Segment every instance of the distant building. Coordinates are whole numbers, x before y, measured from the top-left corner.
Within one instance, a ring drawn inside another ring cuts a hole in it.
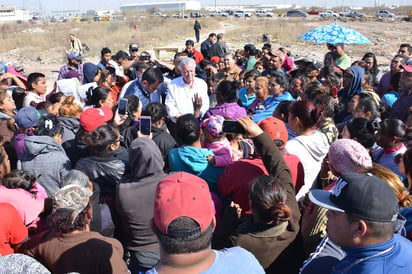
[[[189,1],[184,1],[152,2],[142,3],[121,5],[120,8],[122,12],[127,11],[138,11],[147,10],[151,8],[156,8],[162,10],[200,10],[201,8],[201,4],[199,1],[195,1],[187,0]]]
[[[15,21],[27,21],[31,19],[32,18],[32,14],[29,10],[23,9],[19,9],[12,5],[0,5],[0,22],[5,22],[10,21],[8,22]]]

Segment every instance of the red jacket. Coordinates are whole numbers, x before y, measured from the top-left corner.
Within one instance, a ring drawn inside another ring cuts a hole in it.
[[[217,185],[219,191],[223,196],[228,197],[234,202],[239,204],[242,209],[242,216],[250,210],[249,205],[249,185],[250,181],[262,175],[268,175],[268,173],[261,158],[243,159],[236,161],[229,165],[219,177]],[[304,170],[302,164],[297,156],[285,153],[282,153],[285,162],[291,172],[292,182],[295,188],[295,192],[297,193],[304,183]]]
[[[201,52],[197,50],[194,47],[193,50],[193,56],[196,62],[197,63],[199,64],[203,59],[204,61],[204,57]],[[182,52],[189,53],[187,52],[189,51],[185,50]]]

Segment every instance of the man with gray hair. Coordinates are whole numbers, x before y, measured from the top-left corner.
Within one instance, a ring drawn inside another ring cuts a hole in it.
[[[209,107],[209,98],[207,92],[207,85],[205,81],[199,78],[195,77],[195,72],[196,64],[194,59],[190,58],[183,58],[179,64],[179,69],[182,76],[179,77],[171,81],[168,85],[168,91],[165,102],[168,114],[168,116],[173,123],[175,123],[177,118],[184,114],[190,113],[195,115],[197,117],[202,117]]]
[[[209,50],[208,55],[210,58],[216,56],[220,57],[224,57],[224,55],[230,51],[228,47],[224,41],[224,35],[223,33],[219,33],[217,36],[217,42],[212,45]]]

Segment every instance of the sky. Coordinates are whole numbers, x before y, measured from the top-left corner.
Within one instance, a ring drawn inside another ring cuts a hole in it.
[[[0,0],[0,5],[9,4],[13,4],[19,7],[23,7],[41,12],[49,13],[50,11],[73,10],[79,10],[82,12],[89,10],[119,9],[120,5],[127,4],[139,3],[156,2],[152,0],[73,0]],[[334,6],[353,6],[357,7],[361,6],[366,7],[375,7],[375,0],[338,0],[334,1],[326,0],[226,0],[224,1],[220,0],[199,0],[204,5],[214,5],[216,1],[216,5],[223,4],[233,5],[266,4],[292,4],[299,3],[299,5],[304,7],[317,6],[323,7],[330,6],[332,2]],[[410,5],[410,0],[378,0],[381,4],[389,7],[393,4],[404,5]]]

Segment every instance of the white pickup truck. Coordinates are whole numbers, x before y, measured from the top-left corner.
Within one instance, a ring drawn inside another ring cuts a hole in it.
[[[324,12],[322,12],[318,14],[321,18],[325,19],[326,18],[338,18],[339,16],[339,14],[331,10],[327,10]]]
[[[228,17],[228,13],[219,11],[213,11],[215,12],[208,14],[212,17]]]
[[[238,11],[235,11],[233,15],[236,17],[251,17],[252,15],[252,13],[246,11],[240,10],[236,10]]]
[[[273,12],[269,12],[264,10],[257,10],[256,12],[256,16],[259,17],[274,17],[274,13]]]

